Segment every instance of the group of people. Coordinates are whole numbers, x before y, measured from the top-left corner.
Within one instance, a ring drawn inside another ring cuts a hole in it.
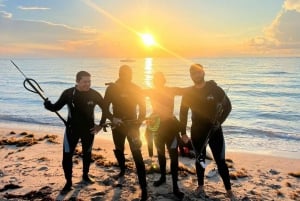
[[[196,154],[196,169],[198,185],[194,195],[205,198],[204,186],[205,154],[207,143],[211,149],[226,190],[226,194],[231,200],[235,199],[232,192],[228,168],[225,162],[225,144],[221,125],[228,115],[231,109],[230,101],[223,90],[213,81],[204,81],[205,72],[201,64],[193,64],[190,68],[190,76],[194,83],[191,87],[182,88],[165,86],[166,82],[165,76],[160,72],[155,73],[153,79],[153,88],[144,90],[132,82],[132,69],[127,65],[122,65],[119,69],[119,78],[114,82],[108,84],[104,97],[98,92],[91,88],[91,75],[85,71],[78,72],[76,76],[76,85],[64,91],[56,102],[52,104],[48,99],[44,103],[45,108],[53,112],[61,109],[64,105],[68,106],[68,115],[63,144],[63,157],[62,164],[66,181],[63,191],[68,191],[72,189],[72,157],[77,144],[80,138],[82,144],[83,164],[83,172],[82,177],[83,181],[90,183],[94,182],[89,173],[94,135],[106,126],[106,119],[110,120],[112,127],[112,135],[115,148],[113,150],[120,169],[116,178],[124,177],[126,170],[124,151],[126,137],[135,163],[139,184],[141,188],[141,201],[148,200],[146,173],[145,166],[141,150],[142,144],[139,129],[142,123],[146,118],[146,107],[145,96],[149,97],[152,108],[152,115],[159,119],[154,137],[160,170],[160,178],[154,182],[153,186],[158,187],[166,182],[166,164],[165,147],[167,147],[170,158],[170,165],[174,195],[181,200],[185,195],[178,187],[178,146],[180,139],[185,143],[191,143]],[[174,116],[174,96],[182,96],[179,119]],[[97,104],[102,109],[102,116],[98,125],[94,123],[94,109]],[[191,139],[186,135],[187,120],[189,108],[192,114]]]

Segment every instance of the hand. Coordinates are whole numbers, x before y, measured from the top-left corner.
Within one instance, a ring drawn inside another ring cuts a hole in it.
[[[96,125],[91,129],[90,130],[90,131],[92,135],[96,135],[99,131],[101,131],[102,128],[104,128],[100,125]]]
[[[184,143],[187,144],[189,140],[189,137],[185,134],[183,134],[181,138]]]
[[[116,118],[114,117],[112,121],[113,125],[117,126],[121,126],[119,125],[123,124],[123,122],[120,118]]]
[[[44,102],[44,106],[46,109],[50,109],[52,105],[52,104],[50,100],[46,99]]]
[[[105,123],[101,124],[100,124],[103,129],[104,132],[107,132],[107,128],[109,125]]]

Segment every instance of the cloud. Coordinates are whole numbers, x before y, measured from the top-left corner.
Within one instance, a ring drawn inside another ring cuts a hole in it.
[[[293,54],[299,57],[300,53],[300,0],[286,0],[283,5],[283,8],[274,19],[270,25],[263,30],[263,36],[258,36],[249,40],[248,43],[251,47],[256,48],[268,52],[279,53],[277,54],[284,53]]]
[[[0,40],[0,57],[82,57],[111,57],[128,55],[130,56],[139,53],[133,40],[127,40],[126,33],[122,32],[121,33],[117,30],[101,32],[97,29],[89,28],[91,27],[77,28],[63,24],[59,24],[45,21],[22,20],[11,18],[5,18],[0,16],[0,25],[1,29]]]
[[[18,9],[23,10],[50,10],[50,8],[44,7],[39,7],[35,6],[29,7],[19,6]]]
[[[70,53],[84,51],[81,49],[87,49],[92,44],[105,44],[101,42],[101,33],[91,29],[83,29],[75,28],[61,24],[56,24],[43,21],[16,20],[2,17],[0,17],[0,28],[1,26],[0,42],[1,46],[0,51],[0,55],[7,56],[12,54],[19,55],[26,54],[30,56],[48,55],[57,56],[62,56],[65,54],[72,54]],[[104,47],[102,51],[106,51]]]
[[[286,0],[284,3],[284,9],[287,10],[294,10],[298,12],[300,12],[300,1],[298,0]]]
[[[11,13],[4,11],[0,11],[0,17],[7,18],[12,18],[12,13]]]
[[[0,39],[6,36],[6,43],[9,43],[13,41],[17,42],[30,41],[36,42],[55,43],[59,41],[68,39],[71,40],[86,37],[92,33],[83,29],[78,29],[74,28],[61,24],[56,24],[48,22],[42,21],[17,20],[2,18],[0,18],[1,28],[1,34]]]

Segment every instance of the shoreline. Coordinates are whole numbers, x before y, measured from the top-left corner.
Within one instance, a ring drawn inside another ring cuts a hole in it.
[[[225,154],[227,159],[228,158],[235,158],[235,156],[239,156],[236,158],[242,158],[247,159],[252,158],[254,159],[248,162],[256,162],[258,161],[263,163],[267,162],[263,159],[267,158],[272,161],[272,164],[278,160],[278,161],[282,161],[282,160],[286,161],[290,164],[293,164],[293,161],[298,161],[300,165],[300,158],[294,158],[290,156],[275,156],[271,154],[257,153],[245,151],[237,150],[233,150],[227,149]],[[64,130],[64,128],[51,131],[42,130],[28,129],[17,128],[15,129],[3,128],[1,124],[0,125],[0,135],[6,133],[8,133],[12,131],[18,133],[24,132],[31,133],[35,133],[35,132],[39,135],[57,135],[58,137],[62,141]],[[99,146],[103,145],[106,147],[108,144],[110,148],[111,146],[111,152],[113,152],[112,149],[114,148],[113,145],[112,137],[110,132],[104,133],[102,130],[99,135],[99,132],[95,137],[94,145],[92,146]],[[147,152],[146,154],[147,145],[145,141],[143,141],[142,149],[143,151],[143,156],[145,155],[147,159]],[[300,166],[299,166],[297,166],[291,165],[287,167],[292,170],[298,169],[300,172]],[[131,153],[128,146],[127,139],[126,142],[126,148],[127,154],[131,154]],[[286,166],[279,163],[277,165],[282,168],[282,166]],[[156,151],[154,146],[154,155],[156,155]],[[208,151],[210,155],[211,153],[208,147]],[[143,136],[140,137],[143,138]],[[243,156],[248,156],[246,157]]]
[[[7,130],[14,128],[14,130],[34,132],[43,133],[49,133],[50,130],[52,132],[50,133],[55,133],[59,135],[63,136],[64,132],[64,125],[60,126],[53,126],[37,124],[22,123],[16,122],[11,122],[3,123],[5,122],[0,122],[0,130],[4,129]],[[291,159],[299,159],[300,161],[300,154],[298,154],[298,152],[279,151],[273,150],[257,151],[246,150],[241,149],[243,148],[234,148],[230,147],[226,141],[225,143],[226,149],[226,153],[240,153],[258,155],[274,157],[277,157]],[[102,131],[95,136],[95,139],[100,138],[104,138],[104,139],[112,141],[112,138],[110,129],[109,128],[107,133]],[[145,142],[146,144],[144,137],[145,127],[141,127],[141,138],[144,144]],[[299,145],[300,147],[300,143],[299,141]]]

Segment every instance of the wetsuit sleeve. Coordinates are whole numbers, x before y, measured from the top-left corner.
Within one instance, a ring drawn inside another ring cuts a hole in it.
[[[103,123],[104,123],[106,119],[110,119],[112,122],[113,116],[114,115],[110,112],[109,108],[112,102],[112,89],[110,85],[106,90],[104,97],[103,109],[102,113],[103,113],[101,120],[101,122],[104,121]]]
[[[180,129],[181,135],[185,135],[186,134],[186,130],[188,114],[189,107],[188,104],[188,99],[187,95],[183,95],[180,108],[180,112],[179,116],[180,120]]]
[[[138,101],[139,112],[138,119],[139,121],[143,121],[145,119],[146,113],[146,108],[145,97],[143,91],[140,89],[139,88]]]
[[[55,112],[59,110],[66,104],[67,104],[68,98],[68,92],[66,89],[61,95],[59,99],[53,104],[51,104],[51,103],[47,105],[46,109],[51,110],[49,111]]]
[[[178,96],[182,96],[187,88],[176,87],[172,87],[173,95]]]
[[[223,99],[225,95],[225,94],[224,90],[220,87],[216,85],[214,90],[216,95],[217,101],[217,102],[221,102]]]
[[[220,124],[221,124],[225,121],[232,109],[231,101],[230,100],[227,95],[221,87],[217,86],[216,89],[217,96],[218,100],[218,105],[217,110],[220,110],[218,111],[217,112],[218,116],[217,119]]]
[[[101,95],[101,94],[97,92],[96,94],[97,94],[96,102],[99,107],[101,108],[102,112],[102,116],[100,121],[100,125],[105,123],[106,119],[105,104],[104,99]]]

